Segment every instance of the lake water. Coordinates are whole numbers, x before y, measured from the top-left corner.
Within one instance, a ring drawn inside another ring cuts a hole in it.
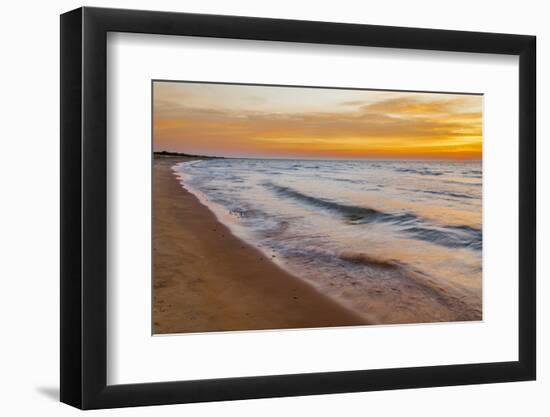
[[[482,162],[264,160],[260,159],[206,159],[180,163],[173,168],[185,189],[194,194],[238,237],[258,248],[277,264],[345,306],[376,324],[481,320],[482,280]]]

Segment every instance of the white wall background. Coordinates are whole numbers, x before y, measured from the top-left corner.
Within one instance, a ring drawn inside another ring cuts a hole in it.
[[[3,415],[76,415],[78,411],[57,402],[58,390],[59,220],[59,155],[59,14],[82,5],[77,1],[62,0],[55,2],[9,2],[3,5],[0,27],[2,87],[0,93],[2,152],[0,166],[1,201],[0,206],[0,320],[2,331],[0,350],[0,409]],[[528,0],[517,2],[464,0],[460,2],[396,0],[389,2],[346,1],[328,2],[297,0],[257,1],[251,0],[149,1],[143,0],[89,1],[85,5],[206,13],[243,15],[449,29],[534,34],[538,39],[539,230],[539,361],[537,382],[305,397],[98,411],[95,415],[167,416],[172,415],[215,416],[296,415],[300,413],[362,415],[452,416],[479,415],[511,416],[515,415],[544,416],[550,414],[550,362],[547,357],[550,341],[550,327],[545,323],[550,314],[550,303],[543,303],[550,295],[550,285],[546,279],[550,272],[550,263],[545,258],[550,250],[550,221],[539,214],[550,209],[550,192],[542,190],[550,176],[550,163],[542,166],[550,157],[550,148],[541,140],[548,134],[550,123],[543,119],[550,95],[550,84],[542,74],[549,71],[550,49],[550,28],[544,1]]]

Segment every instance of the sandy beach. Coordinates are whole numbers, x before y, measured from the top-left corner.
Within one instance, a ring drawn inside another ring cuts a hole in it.
[[[171,166],[187,158],[179,157],[154,157],[153,198],[153,330],[155,334],[262,329],[307,328],[369,324],[361,317],[325,296],[306,283],[280,268],[258,250],[237,238],[194,196],[183,189],[174,175]]]

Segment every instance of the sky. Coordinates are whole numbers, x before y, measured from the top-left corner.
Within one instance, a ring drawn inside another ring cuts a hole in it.
[[[480,160],[482,151],[482,95],[471,95],[293,87],[154,81],[153,86],[153,142],[155,151],[169,151],[212,156],[263,158],[345,159],[397,159]]]

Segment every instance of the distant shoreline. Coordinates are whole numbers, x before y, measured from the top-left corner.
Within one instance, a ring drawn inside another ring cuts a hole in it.
[[[198,155],[190,154],[178,152],[162,151],[154,151],[153,153],[155,157],[172,157],[181,158],[204,159],[226,159],[225,157]]]

